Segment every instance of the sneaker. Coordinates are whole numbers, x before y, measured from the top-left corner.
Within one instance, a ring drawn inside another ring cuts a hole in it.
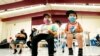
[[[54,53],[56,53],[56,50],[54,50]]]
[[[48,55],[51,56],[55,56],[52,54]]]
[[[16,48],[15,50],[14,48],[14,53],[12,54],[16,54],[17,52]]]
[[[69,55],[73,55],[73,51],[72,48],[69,48]]]
[[[83,56],[83,50],[81,49],[79,49],[78,54],[78,56]]]
[[[63,48],[62,53],[64,53],[65,52]]]
[[[21,54],[22,53],[22,49],[21,48],[18,54]]]

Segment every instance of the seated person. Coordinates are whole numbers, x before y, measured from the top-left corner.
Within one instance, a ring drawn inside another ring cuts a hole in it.
[[[97,43],[96,41],[97,46],[100,46],[100,35],[98,33],[96,37]]]
[[[24,29],[23,29],[19,32],[21,33],[19,33],[15,36],[16,38],[16,40],[11,43],[11,47],[14,49],[14,53],[12,54],[16,54],[17,50],[16,49],[16,44],[19,44],[20,49],[19,54],[23,53],[22,52],[23,44],[25,44],[26,43],[27,35],[24,31]]]
[[[57,33],[56,33],[56,30],[52,28],[54,26],[52,26],[52,19],[51,19],[51,15],[48,14],[45,14],[43,15],[44,18],[43,18],[43,22],[45,23],[40,28],[42,29],[40,29],[39,34],[36,35],[34,38],[32,38],[32,56],[37,56],[38,55],[38,51],[37,50],[38,50],[38,42],[42,40],[46,40],[48,44],[48,54],[49,56],[54,56],[54,37]],[[55,27],[54,28],[55,28]]]
[[[34,27],[31,32],[29,42],[28,40],[27,45],[31,50],[32,47],[32,43],[31,45],[32,41],[32,38],[36,35],[37,31],[36,27],[35,29]]]
[[[73,47],[72,49],[73,40],[74,36],[77,41],[78,43],[78,48],[79,48],[78,52],[78,56],[83,56],[83,41],[82,36],[83,38],[82,34],[83,30],[79,22],[75,21],[78,19],[77,14],[75,11],[71,10],[70,10],[66,12],[66,19],[67,17],[69,21],[66,26],[65,31],[67,38],[67,44],[69,51],[69,55],[73,55]]]

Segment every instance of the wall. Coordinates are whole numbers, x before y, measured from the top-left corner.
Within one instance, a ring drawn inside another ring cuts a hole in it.
[[[1,36],[2,25],[1,18],[0,21],[0,38]]]
[[[0,41],[1,41],[6,37],[5,33],[6,35],[6,29],[5,31],[6,27],[6,23],[1,21],[0,19]]]
[[[15,35],[20,32],[21,29],[25,29],[25,31],[28,35],[28,37],[31,31],[31,18],[24,18],[22,19],[23,18],[20,19],[16,20],[18,19],[14,20],[5,22],[5,26],[4,24],[3,27],[2,34],[3,32],[2,37],[4,39],[9,37],[13,37],[15,40]]]
[[[52,15],[52,19],[53,23],[55,20],[59,20],[64,23],[65,22],[67,22],[68,21],[64,15]],[[32,20],[32,25],[36,25],[43,24],[43,17],[41,16],[37,17],[33,17]],[[38,23],[37,24],[37,22],[38,22]]]
[[[1,41],[2,29],[2,22],[0,18],[0,41]]]
[[[77,21],[79,21],[82,26],[84,31],[86,31],[90,32],[90,38],[91,38],[95,37],[98,32],[100,35],[100,16],[92,15],[79,15],[78,19],[79,18]]]

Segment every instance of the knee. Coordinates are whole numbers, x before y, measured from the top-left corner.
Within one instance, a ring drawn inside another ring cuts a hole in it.
[[[81,40],[82,42],[82,36],[83,38],[82,34],[76,34],[76,38],[77,40]]]
[[[72,40],[73,39],[73,35],[69,34],[68,36],[67,34],[67,40]]]
[[[67,34],[67,38],[72,38],[73,36],[73,34]]]

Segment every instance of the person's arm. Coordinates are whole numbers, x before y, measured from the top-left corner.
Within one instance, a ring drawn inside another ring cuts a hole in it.
[[[67,23],[67,24],[64,31],[66,34],[72,34],[70,33],[72,32],[68,31],[68,27],[69,23]]]
[[[57,31],[58,29],[56,25],[52,25],[52,26],[50,30],[47,31],[54,36],[55,36],[57,35]]]
[[[14,36],[17,38],[20,36],[20,33],[19,33]]]
[[[84,32],[83,31],[83,30],[80,24],[78,22],[78,26],[75,31],[78,33]]]
[[[30,34],[29,39],[29,41],[32,41],[32,36],[33,38],[32,34]]]
[[[27,39],[27,34],[25,32],[25,42]]]
[[[57,35],[57,32],[50,30],[47,31],[52,35],[55,36]]]

